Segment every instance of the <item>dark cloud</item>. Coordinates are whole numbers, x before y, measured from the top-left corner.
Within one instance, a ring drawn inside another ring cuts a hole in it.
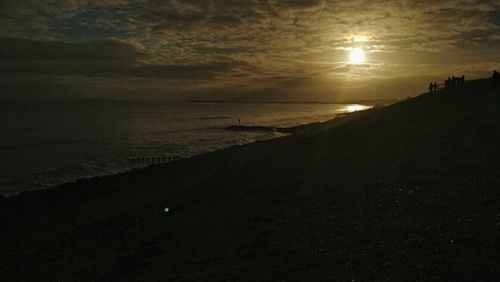
[[[144,51],[124,42],[113,40],[102,40],[90,42],[76,43],[51,42],[9,38],[0,38],[0,75],[46,75],[71,76],[76,75],[98,77],[113,77],[117,76],[128,77],[192,79],[207,79],[214,78],[239,64],[235,62],[226,62],[198,64],[175,65],[165,64],[161,65],[144,62],[149,57]]]
[[[498,27],[500,27],[500,8],[496,8],[495,11],[490,14],[490,18],[492,23],[496,25]]]
[[[42,41],[13,38],[0,38],[0,60],[5,61],[19,61],[23,60],[36,61],[66,61],[70,60],[91,61],[137,61],[146,59],[148,56],[140,49],[125,42],[114,40],[100,40],[89,42],[75,43],[71,43],[55,41]]]
[[[244,23],[239,18],[232,16],[216,16],[218,17],[213,17],[210,19],[210,23],[215,25],[216,26],[235,27],[242,25]]]
[[[318,0],[281,0],[279,2],[281,6],[295,8],[309,8],[318,6],[319,4],[323,2],[324,1]]]
[[[232,68],[233,65],[225,63],[214,64],[182,65],[154,65],[150,64],[132,65],[123,63],[100,61],[89,61],[91,62],[77,61],[70,62],[65,61],[21,62],[14,61],[0,64],[0,75],[47,75],[74,76],[76,75],[94,77],[129,77],[183,79],[213,79]]]

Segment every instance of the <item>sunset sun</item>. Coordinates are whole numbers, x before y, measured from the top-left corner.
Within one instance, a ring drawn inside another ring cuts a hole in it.
[[[358,64],[363,63],[364,59],[364,53],[362,49],[358,48],[355,48],[351,50],[350,58],[350,62],[354,64]]]

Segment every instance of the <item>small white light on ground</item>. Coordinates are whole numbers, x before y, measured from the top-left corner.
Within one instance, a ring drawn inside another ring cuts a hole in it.
[[[169,208],[165,208],[164,210],[166,214],[167,213],[170,211]]]

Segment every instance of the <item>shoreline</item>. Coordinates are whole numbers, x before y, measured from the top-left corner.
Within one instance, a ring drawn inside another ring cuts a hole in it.
[[[245,146],[257,142],[265,142],[281,138],[285,138],[293,135],[310,134],[318,131],[323,130],[340,122],[340,119],[343,119],[352,114],[373,109],[373,107],[369,109],[352,112],[348,112],[336,115],[333,119],[317,122],[307,123],[289,127],[250,126],[241,125],[243,126],[234,125],[226,127],[225,130],[235,130],[230,127],[242,127],[234,131],[274,131],[291,134],[287,136],[281,136],[263,140],[259,140],[239,145],[238,144],[232,145],[226,148],[194,155],[187,158],[180,158],[175,161],[178,161],[188,159],[206,154],[216,153],[235,147]],[[77,178],[72,181],[64,182],[54,185],[47,186],[46,188],[34,189],[26,190],[0,195],[0,199],[2,198],[6,199],[28,193],[33,192],[42,192],[57,189],[61,186],[66,187],[79,182],[110,177],[133,172],[142,171],[153,167],[167,165],[172,162],[167,163],[147,165],[142,167],[135,167],[114,173]]]

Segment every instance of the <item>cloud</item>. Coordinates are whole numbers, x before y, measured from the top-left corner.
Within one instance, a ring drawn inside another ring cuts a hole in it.
[[[114,61],[127,62],[145,60],[148,56],[144,51],[128,43],[112,39],[78,43],[71,43],[56,41],[45,41],[24,39],[12,38],[0,38],[0,60],[4,61]]]
[[[145,62],[149,56],[142,50],[127,43],[115,40],[102,40],[79,43],[72,43],[26,40],[25,39],[0,38],[0,75],[47,75],[72,76],[76,75],[98,77],[114,77],[118,76],[127,77],[160,78],[191,79],[211,79],[235,66],[236,62],[229,63],[223,62],[208,64],[195,64],[177,65],[167,64],[159,65]]]
[[[428,75],[444,75],[452,70],[470,68],[477,74],[486,72],[486,68],[500,65],[500,24],[499,20],[500,4],[494,1],[475,0],[445,1],[319,0],[201,0],[141,1],[131,0],[85,1],[62,0],[58,1],[22,1],[0,0],[0,74],[9,79],[24,75],[44,77],[78,76],[93,78],[132,78],[152,82],[162,80],[158,87],[206,90],[212,93],[224,89],[251,89],[251,93],[287,86],[282,81],[297,81],[316,91],[331,92],[324,89],[334,86],[328,81],[367,79],[381,79]],[[348,50],[353,47],[364,48],[370,68],[354,68],[347,66]]]

